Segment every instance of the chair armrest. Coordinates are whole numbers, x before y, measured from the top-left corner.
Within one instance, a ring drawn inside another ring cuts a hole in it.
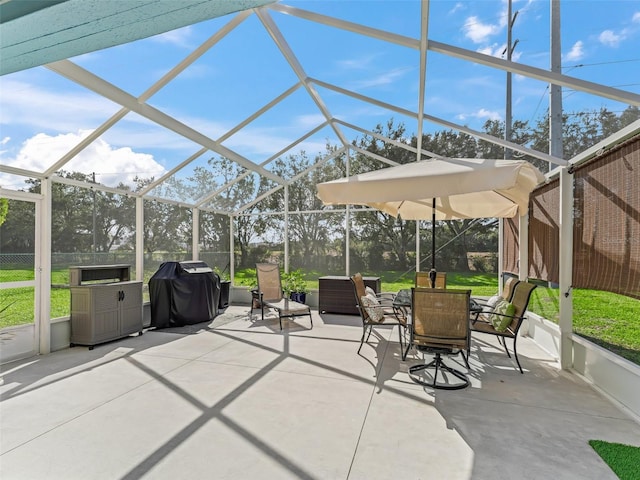
[[[395,298],[396,294],[391,292],[380,292],[382,293],[377,293],[376,296],[377,300],[382,304],[387,306],[391,306]]]
[[[406,320],[405,315],[397,308],[390,305],[382,305],[384,304],[376,305],[372,305],[364,307],[359,304],[357,306],[358,309],[370,309],[375,310],[381,312],[383,316],[388,316],[386,317],[392,316],[400,321],[405,322]]]
[[[524,320],[525,316],[508,315],[495,312],[492,312],[488,314],[497,316],[511,319],[511,320],[505,329],[501,331],[497,330],[495,331],[501,333],[509,331],[512,334],[516,334],[510,327],[513,321],[517,319],[519,325]],[[493,326],[493,323],[488,320],[481,320],[481,322]]]

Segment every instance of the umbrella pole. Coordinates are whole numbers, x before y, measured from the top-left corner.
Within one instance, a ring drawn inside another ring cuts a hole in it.
[[[435,288],[436,277],[435,260],[436,244],[435,233],[435,228],[436,212],[435,214],[436,201],[435,196],[432,201],[432,243],[431,256],[432,262],[431,269],[429,275],[431,283],[431,287]]]

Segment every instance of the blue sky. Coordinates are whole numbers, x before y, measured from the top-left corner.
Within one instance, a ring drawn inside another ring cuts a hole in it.
[[[164,88],[150,98],[148,103],[215,140],[299,81],[256,15],[252,15]],[[41,66],[0,77],[0,163],[38,172],[50,167],[90,132],[101,125],[121,107]],[[413,112],[418,111],[419,51],[271,11],[269,12],[307,76]],[[628,0],[562,0],[562,73],[640,94],[640,2]],[[114,187],[119,181],[130,182],[135,175],[158,177],[199,150],[200,146],[131,112],[63,168],[97,174],[97,181]],[[231,19],[223,17],[129,44],[78,56],[71,61],[137,97]],[[425,113],[478,130],[487,119],[503,120],[505,107],[504,72],[430,52],[427,58]],[[500,57],[506,45],[506,1],[455,1],[435,0],[430,3],[429,39]],[[325,120],[305,88],[301,88],[221,144],[258,165]],[[420,1],[292,1],[281,3],[418,39],[420,28]],[[549,65],[549,1],[513,1],[513,10],[518,12],[512,35],[518,41],[513,58],[520,63],[546,69]],[[331,115],[368,130],[392,118],[406,124],[409,135],[417,131],[413,119],[318,86],[317,90]],[[513,118],[536,123],[548,107],[548,84],[513,75]],[[563,106],[568,114],[605,107],[619,113],[626,105],[584,93],[564,89]],[[311,155],[324,151],[325,142],[339,143],[335,132],[327,126],[293,149],[292,154],[302,148]],[[0,174],[0,186],[21,189],[23,178]],[[179,176],[185,176],[212,156],[209,152],[192,163]],[[340,127],[349,141],[361,134],[346,127]],[[441,130],[445,127],[425,122],[424,132]]]

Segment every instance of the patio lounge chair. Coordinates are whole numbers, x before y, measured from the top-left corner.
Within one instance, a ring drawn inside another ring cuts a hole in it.
[[[512,314],[504,313],[497,311],[491,313],[483,312],[472,316],[470,330],[475,333],[482,333],[497,336],[499,341],[504,348],[509,358],[512,358],[506,344],[506,338],[513,338],[513,348],[514,354],[520,373],[524,373],[517,355],[516,344],[518,336],[518,332],[525,317],[532,292],[537,286],[533,284],[525,281],[520,281],[515,286],[511,300],[508,304],[513,305]]]
[[[405,359],[405,352],[403,338],[406,334],[407,322],[406,318],[402,313],[400,309],[393,308],[392,302],[392,298],[387,298],[373,294],[367,293],[363,277],[359,272],[350,277],[353,284],[356,304],[362,319],[362,323],[363,331],[358,351],[358,355],[364,342],[368,340],[374,326],[390,325],[399,327],[399,339],[402,358]]]
[[[422,272],[416,272],[415,277],[415,287],[422,287],[431,288],[431,283],[430,272]],[[442,289],[446,289],[446,272],[436,272],[435,288]]]
[[[261,310],[261,317],[264,321],[264,310],[265,306],[273,309],[278,313],[280,328],[282,331],[282,319],[308,315],[311,323],[311,328],[313,328],[313,323],[310,308],[308,305],[296,302],[285,297],[282,288],[279,264],[261,263],[256,265],[257,287],[257,295]]]
[[[444,363],[442,356],[461,354],[468,369],[468,356],[470,348],[469,318],[469,310],[470,290],[451,290],[417,287],[412,290],[412,314],[410,334],[410,345],[423,352],[434,354],[434,359],[429,363],[409,366],[409,375],[412,380],[421,385],[437,389],[453,390],[465,388],[469,385],[469,381],[465,373]],[[426,372],[421,375],[417,372]]]

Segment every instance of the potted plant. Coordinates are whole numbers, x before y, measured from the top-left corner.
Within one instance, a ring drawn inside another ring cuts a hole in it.
[[[282,285],[284,293],[292,300],[301,303],[306,303],[307,286],[301,270],[297,269],[289,272],[282,275]]]
[[[229,304],[230,290],[231,283],[230,276],[228,272],[228,264],[224,270],[220,271],[220,269],[216,267],[214,269],[215,273],[219,276],[220,280],[220,295],[218,307],[219,309],[223,309],[227,308]]]
[[[257,278],[255,274],[252,276],[236,279],[239,285],[248,287],[250,293],[252,298],[251,302],[252,306],[252,310],[255,309],[260,308],[259,293],[257,283]]]

